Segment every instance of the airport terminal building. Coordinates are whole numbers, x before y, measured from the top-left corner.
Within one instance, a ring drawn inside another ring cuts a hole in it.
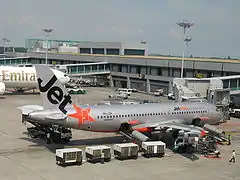
[[[146,41],[134,44],[126,44],[118,42],[87,42],[75,41],[53,40],[46,41],[39,39],[28,39],[26,42],[27,53],[10,52],[6,52],[7,58],[0,60],[0,65],[15,64],[34,64],[45,63],[46,54],[47,54],[49,64],[58,65],[68,65],[67,71],[70,75],[72,74],[81,76],[81,72],[83,71],[91,73],[101,69],[105,71],[111,86],[120,87],[136,88],[145,91],[153,91],[158,88],[163,88],[166,94],[171,88],[171,83],[174,77],[180,77],[182,57],[164,56],[148,56],[148,50]],[[201,58],[192,57],[186,57],[184,63],[184,77],[196,77],[200,78],[205,77],[215,77],[237,75],[240,73],[240,60],[234,59]],[[240,83],[239,79],[234,79],[230,81],[232,82],[226,81],[224,87],[240,87]],[[93,66],[79,66],[80,63],[97,63]]]

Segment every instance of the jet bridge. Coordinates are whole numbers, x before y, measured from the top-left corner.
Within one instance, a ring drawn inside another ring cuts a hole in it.
[[[213,104],[223,112],[223,122],[225,122],[230,119],[229,111],[230,99],[231,89],[229,88],[224,88],[224,84],[221,78],[199,78],[201,79],[195,78],[174,78],[173,83],[173,93],[175,97],[175,101],[179,102],[186,101],[200,101],[198,102],[206,101]]]

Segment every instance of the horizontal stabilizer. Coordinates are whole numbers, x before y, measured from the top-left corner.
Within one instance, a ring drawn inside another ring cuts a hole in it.
[[[63,120],[68,117],[66,116],[68,115],[66,115],[62,113],[59,113],[57,114],[52,115],[44,117],[49,120]]]
[[[31,113],[35,111],[39,111],[43,110],[43,106],[37,105],[24,105],[26,106],[16,107],[21,110],[23,115],[29,115],[27,114]]]

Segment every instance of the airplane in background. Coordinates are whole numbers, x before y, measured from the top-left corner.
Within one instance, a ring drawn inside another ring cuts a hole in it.
[[[33,89],[37,89],[38,87],[36,71],[35,67],[22,67],[4,66],[0,66],[0,95],[4,94],[6,90],[6,88],[15,88],[17,91],[22,92],[24,91],[24,88]],[[70,81],[70,78],[64,73],[60,71],[53,69],[52,69],[54,73],[61,83],[62,84],[64,85]]]
[[[71,129],[83,130],[97,132],[123,132],[127,137],[129,133],[139,140],[141,140],[145,138],[143,133],[154,134],[153,132],[159,132],[159,138],[162,138],[169,130],[173,132],[173,137],[177,137],[180,130],[191,132],[193,131],[201,134],[203,129],[198,126],[205,124],[215,124],[224,118],[222,112],[213,105],[205,102],[179,102],[144,104],[114,105],[99,105],[87,106],[79,104],[75,104],[67,91],[49,67],[42,65],[35,65],[38,79],[37,78],[41,99],[43,106],[33,105],[28,105],[19,107],[22,111],[22,122],[28,122],[35,126],[28,129],[28,131],[32,137],[37,137],[37,133],[49,135],[53,142],[57,142],[56,137],[66,142],[70,142],[71,135],[68,136],[63,133],[71,131]]]

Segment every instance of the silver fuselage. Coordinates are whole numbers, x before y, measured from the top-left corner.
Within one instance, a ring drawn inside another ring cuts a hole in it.
[[[211,104],[203,102],[185,102],[175,103],[171,103],[149,104],[111,105],[103,105],[87,106],[79,105],[80,108],[85,109],[90,108],[90,113],[88,114],[95,122],[87,121],[80,125],[77,118],[69,117],[61,120],[59,119],[50,119],[47,117],[53,117],[56,115],[61,116],[65,116],[61,111],[57,109],[47,110],[38,111],[30,113],[28,117],[28,121],[35,122],[42,124],[54,124],[59,125],[70,128],[77,129],[100,132],[115,132],[119,130],[121,124],[127,122],[136,121],[140,124],[156,122],[174,122],[183,124],[190,125],[195,118],[199,118],[203,119],[200,123],[207,124],[214,124],[220,121],[223,117],[222,112],[216,110],[215,106]],[[66,107],[68,114],[72,114],[76,112],[72,105]],[[86,119],[89,118],[85,116]]]

